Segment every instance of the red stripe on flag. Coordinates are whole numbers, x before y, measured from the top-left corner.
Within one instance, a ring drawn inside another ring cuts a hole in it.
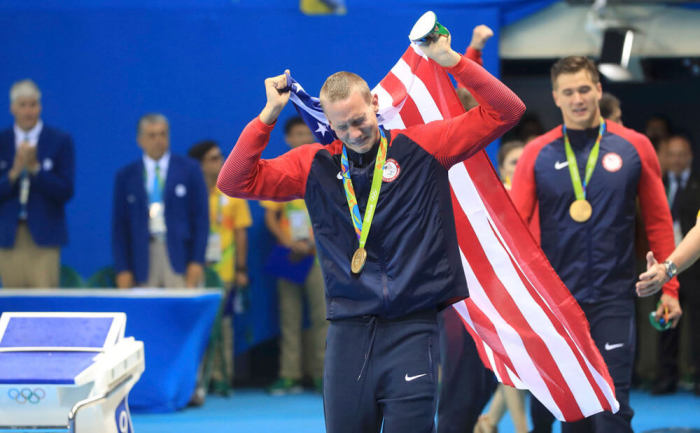
[[[574,354],[574,359],[590,384],[601,406],[611,411],[605,392],[615,388],[603,360],[590,335],[589,329],[579,325],[587,322],[581,309],[558,277],[523,223],[498,180],[497,175],[483,150],[465,162],[468,172],[494,224],[490,229],[499,232],[512,255],[509,258],[528,293],[554,326],[553,331],[561,336]],[[491,301],[522,339],[523,347],[550,392],[554,403],[567,421],[573,421],[583,417],[577,401],[577,395],[572,393],[557,366],[543,339],[551,337],[537,335],[517,307],[518,301],[513,298],[496,275],[465,214],[451,191],[459,245]],[[521,380],[514,365],[524,361],[509,358],[491,320],[470,298],[464,302],[474,327],[473,329],[460,314],[461,319],[477,344],[477,349],[484,364],[498,373],[503,383],[513,384],[507,369]],[[401,56],[414,75],[422,81],[435,105],[446,119],[464,112],[450,80],[442,68],[419,55],[411,47]],[[413,100],[402,82],[391,72],[379,83],[391,96],[395,106],[403,104],[400,115],[406,127],[424,122],[417,107],[430,101]],[[585,360],[608,382],[609,390],[604,391],[598,385]],[[493,352],[493,359],[488,359],[486,346]],[[501,248],[505,247],[497,235]],[[526,386],[533,386],[523,381]]]
[[[419,55],[410,47],[401,57],[409,66],[414,75],[420,78],[431,95],[432,99],[442,114],[444,118],[450,118],[460,114],[465,111],[457,95],[452,82],[442,68],[434,62],[426,59]]]
[[[414,101],[411,97],[407,97],[404,102],[402,109],[398,115],[401,119],[406,128],[414,125],[425,124],[419,110]]]
[[[511,200],[495,200],[499,195],[509,197],[505,191],[497,191],[503,187],[493,182],[490,176],[485,176],[485,171],[476,169],[478,163],[480,168],[488,162],[488,157],[482,152],[467,160],[466,165],[471,177],[490,215],[498,217],[492,219],[503,239],[509,246],[512,253],[511,260],[532,299],[536,302],[549,318],[558,333],[564,337],[576,356],[578,362],[594,390],[599,401],[604,409],[612,410],[609,402],[595,380],[585,361],[584,356],[606,381],[612,391],[614,386],[604,361],[590,335],[588,323],[584,313],[544,257],[544,253],[532,254],[534,240],[519,215],[514,211]],[[520,251],[528,251],[528,257],[523,257]],[[537,287],[546,287],[548,290],[537,290]],[[583,351],[583,356],[576,347]],[[521,265],[516,267],[515,262]],[[557,303],[554,299],[561,300]]]
[[[509,386],[516,387],[510,376],[505,370],[507,366],[500,357],[493,356],[489,358],[484,347],[488,345],[483,340],[479,334],[466,320],[461,314],[457,314],[465,327],[475,342],[479,356],[485,366],[493,371],[498,372],[500,381],[502,383]],[[470,318],[474,320],[472,316],[477,314],[482,315],[484,314],[474,303],[471,299],[467,298],[468,299],[458,302],[464,304],[468,311]],[[510,370],[515,377],[522,381],[514,371],[512,368]],[[504,375],[500,375],[502,371]]]
[[[578,418],[583,418],[583,415],[547,346],[540,337],[536,334],[520,311],[513,299],[496,275],[469,221],[452,192],[453,200],[453,206],[459,246],[468,259],[471,267],[479,270],[477,277],[485,292],[493,305],[498,305],[500,315],[516,330],[522,339],[524,349],[532,360],[554,400],[560,408],[562,412]],[[494,347],[490,339],[487,340],[495,354],[508,359],[508,355],[499,340],[500,348]],[[463,244],[469,248],[462,248]]]
[[[466,304],[474,327],[474,331],[482,342],[482,336],[486,336],[490,344],[487,344],[494,354],[499,353],[505,353],[505,349],[502,344],[495,327],[491,321],[481,309],[475,308],[474,304],[468,300]],[[507,363],[509,368],[513,369],[513,366],[509,359],[505,362],[499,362],[498,358],[494,357],[495,365],[489,362],[488,356],[484,350],[482,355],[482,360],[486,360],[485,365],[490,366],[502,379],[508,377],[505,367]]]
[[[406,127],[417,124],[423,124],[424,122],[419,110],[412,98],[408,95],[403,84],[393,73],[389,73],[379,84],[392,96],[395,104],[401,104],[403,101],[403,105],[399,114]],[[399,98],[397,97],[403,98],[397,101],[393,98]]]
[[[520,278],[533,301],[537,303],[540,308],[547,316],[558,334],[564,339],[574,355],[579,366],[593,390],[602,407],[611,410],[610,406],[602,391],[595,380],[583,356],[577,348],[575,342],[570,338],[569,334],[563,325],[560,319],[553,314],[541,297],[538,296],[534,288],[527,280],[511,256],[509,255],[512,265]],[[499,242],[505,248],[499,238]]]
[[[494,371],[498,371],[491,361],[486,352],[485,344],[481,338],[478,334],[474,329],[466,320],[461,314],[457,313],[457,315],[473,339],[474,340],[477,351],[482,362],[486,367]],[[466,300],[460,301],[453,305],[453,309],[457,304],[463,304],[465,309],[469,310],[467,303],[469,300],[468,298]],[[471,313],[469,313],[470,317],[471,319]]]
[[[408,95],[407,90],[404,85],[393,73],[389,72],[379,84],[382,87],[388,92],[392,99],[392,105],[397,108],[401,103]]]

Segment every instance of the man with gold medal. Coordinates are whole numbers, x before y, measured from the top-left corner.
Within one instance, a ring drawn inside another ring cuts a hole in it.
[[[469,157],[516,124],[525,108],[516,95],[484,69],[451,49],[449,32],[437,24],[434,14],[418,22],[426,27],[413,32],[410,39],[426,41],[419,47],[425,55],[447,70],[478,99],[480,107],[450,119],[399,130],[385,130],[377,125],[378,100],[361,77],[349,72],[337,72],[328,78],[320,91],[320,103],[337,139],[326,146],[317,143],[300,146],[274,159],[259,159],[276,121],[290,97],[286,73],[265,80],[267,103],[261,113],[245,127],[223,168],[217,184],[225,194],[242,198],[276,200],[304,199],[308,209],[326,288],[327,317],[329,321],[323,385],[326,431],[330,433],[349,432],[434,432],[439,354],[437,311],[468,295],[457,240],[448,175],[449,168]]]
[[[551,69],[552,95],[563,116],[564,123],[527,144],[516,166],[511,197],[526,222],[530,222],[536,209],[539,209],[541,246],[553,267],[581,307],[590,325],[591,334],[613,378],[620,409],[617,413],[602,412],[576,423],[562,425],[562,432],[631,432],[631,419],[634,413],[629,404],[629,393],[635,350],[635,259],[634,255],[635,209],[638,200],[650,246],[656,256],[665,259],[674,249],[672,222],[661,179],[659,165],[653,147],[645,136],[601,117],[599,106],[602,88],[595,64],[585,57],[571,56],[557,61]],[[681,313],[677,295],[678,284],[675,278],[664,285],[660,302],[669,312],[669,319],[676,320]],[[540,403],[531,399],[531,414],[534,432],[550,432],[553,418]],[[650,296],[654,291],[644,291],[639,296]]]

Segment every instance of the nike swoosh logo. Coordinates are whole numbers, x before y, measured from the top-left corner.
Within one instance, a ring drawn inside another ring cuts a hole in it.
[[[342,171],[340,172],[338,172],[337,177],[337,179],[342,180],[343,180]]]
[[[554,165],[555,170],[560,170],[569,165],[569,162],[567,161],[559,162],[561,161],[556,161]]]
[[[413,376],[408,376],[406,373],[405,377],[405,381],[408,382],[412,381],[419,378],[428,375],[424,373],[424,374],[417,375]]]
[[[606,343],[605,345],[605,349],[606,351],[610,351],[624,346],[624,343],[612,344]]]

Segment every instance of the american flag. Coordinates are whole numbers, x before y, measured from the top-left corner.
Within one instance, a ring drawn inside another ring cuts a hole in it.
[[[527,389],[561,421],[575,421],[605,410],[615,412],[620,408],[614,393],[614,386],[604,361],[590,335],[588,322],[579,306],[556,274],[518,214],[496,174],[485,152],[481,151],[467,160],[452,167],[449,172],[455,221],[463,266],[471,297],[453,305],[476,343],[481,359],[502,383],[522,389]],[[464,112],[451,82],[443,68],[428,59],[417,46],[411,45],[387,75],[372,91],[379,97],[379,121],[388,129],[399,129],[455,116]],[[326,120],[317,98],[310,97],[296,81],[288,77],[292,92],[290,99],[322,144],[330,143],[335,137]]]

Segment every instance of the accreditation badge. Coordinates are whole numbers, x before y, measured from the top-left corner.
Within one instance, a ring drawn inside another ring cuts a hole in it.
[[[160,235],[164,234],[167,230],[164,215],[164,207],[163,203],[159,202],[155,202],[149,204],[149,231],[151,235]]]
[[[205,261],[208,263],[217,263],[221,260],[222,254],[222,245],[220,233],[216,232],[210,232],[208,238],[207,245],[205,253]]]
[[[309,218],[307,212],[301,208],[297,210],[292,210],[287,213],[287,217],[290,225],[291,238],[293,241],[309,239],[310,227]]]

